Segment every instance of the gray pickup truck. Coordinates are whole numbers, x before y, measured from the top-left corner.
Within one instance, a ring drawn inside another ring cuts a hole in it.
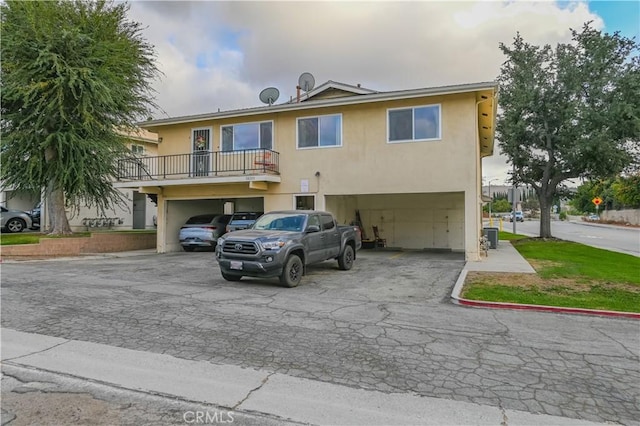
[[[352,226],[340,226],[329,212],[295,210],[269,212],[260,217],[249,229],[236,231],[223,235],[218,241],[216,248],[216,257],[224,279],[231,281],[238,281],[244,276],[265,278],[278,277],[283,285],[289,287],[297,286],[309,265],[331,259],[337,259],[339,268],[343,270],[350,270],[356,257],[356,251],[361,248],[361,236],[359,228]]]

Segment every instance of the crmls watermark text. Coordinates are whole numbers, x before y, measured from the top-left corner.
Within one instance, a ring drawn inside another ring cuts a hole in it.
[[[234,422],[233,412],[223,411],[188,411],[183,414],[183,419],[185,423],[192,424],[229,424]]]

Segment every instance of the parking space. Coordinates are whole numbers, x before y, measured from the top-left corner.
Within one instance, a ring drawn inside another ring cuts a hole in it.
[[[4,263],[2,273],[2,326],[10,329],[163,354],[185,359],[262,369],[297,377],[379,391],[410,393],[561,416],[631,424],[640,414],[632,396],[637,394],[638,361],[635,343],[627,340],[637,329],[637,324],[629,320],[464,308],[450,303],[449,294],[464,264],[464,254],[447,252],[361,250],[351,271],[339,271],[335,261],[311,267],[298,288],[282,288],[276,280],[247,279],[234,283],[222,280],[212,252],[151,254],[132,257],[33,262]]]

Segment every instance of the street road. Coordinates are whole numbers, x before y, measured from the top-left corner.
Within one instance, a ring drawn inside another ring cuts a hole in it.
[[[334,261],[311,267],[299,288],[281,288],[275,280],[244,279],[236,284],[224,281],[211,252],[152,254],[126,258],[103,258],[46,262],[2,263],[2,328],[132,350],[146,357],[159,354],[190,361],[233,366],[368,391],[435,398],[569,418],[639,426],[640,369],[638,340],[640,322],[630,319],[520,311],[467,308],[450,304],[449,295],[465,263],[461,253],[406,252],[361,250],[351,271],[339,271]],[[161,402],[141,411],[157,410],[167,419],[183,425],[182,407],[164,407]],[[17,376],[16,381],[43,381]],[[341,424],[339,417],[322,423]],[[17,417],[24,413],[11,409]]]
[[[552,235],[563,240],[572,241],[608,250],[629,254],[640,257],[640,228],[636,228],[596,224],[585,222],[551,221],[551,227]],[[540,225],[539,220],[527,220],[524,222],[518,222],[516,226],[516,233],[531,236],[539,236]],[[512,232],[513,228],[513,223],[507,222],[503,222],[503,231]],[[499,226],[495,221],[493,226]]]

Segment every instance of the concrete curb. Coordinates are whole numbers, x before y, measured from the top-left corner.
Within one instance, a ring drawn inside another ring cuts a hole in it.
[[[591,315],[635,319],[640,320],[640,313],[624,312],[601,310],[579,308],[561,307],[542,305],[521,304],[500,302],[479,301],[462,298],[460,296],[468,271],[465,266],[458,278],[451,294],[452,299],[454,304],[466,306],[501,309],[524,310],[559,313]]]
[[[582,426],[605,424],[584,420],[503,408],[496,406],[418,395],[411,393],[388,393],[351,387],[281,374],[271,371],[176,358],[172,356],[18,331],[0,327],[3,349],[1,365],[38,372],[56,374],[114,388],[174,399],[184,403],[207,404],[217,409],[248,416],[255,415],[288,424],[332,425],[337,424],[356,425],[468,425],[491,426],[500,424],[523,425]]]
[[[608,224],[595,222],[579,221],[572,220],[571,223],[594,227],[611,228],[627,230],[636,230],[640,231],[640,227],[636,226],[628,226],[612,224]]]

